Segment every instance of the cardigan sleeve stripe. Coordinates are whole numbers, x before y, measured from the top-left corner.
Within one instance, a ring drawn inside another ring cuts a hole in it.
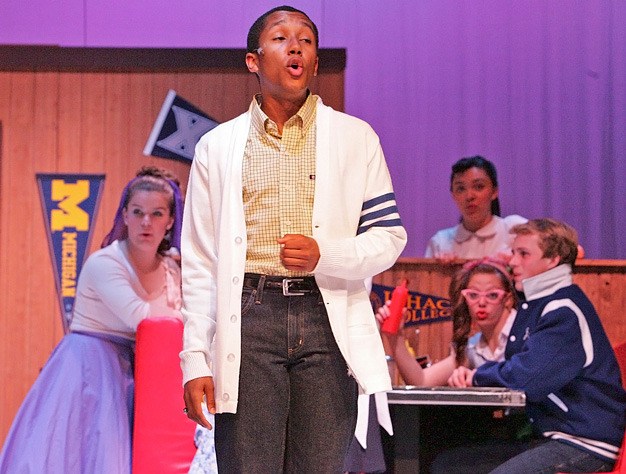
[[[395,199],[395,194],[392,192],[371,199],[363,203],[357,234],[360,234],[373,227],[388,227],[401,226],[402,224],[398,211]]]
[[[392,192],[370,199],[364,202],[362,208],[362,213],[368,209],[377,206],[381,204],[392,202],[395,204],[395,194]]]

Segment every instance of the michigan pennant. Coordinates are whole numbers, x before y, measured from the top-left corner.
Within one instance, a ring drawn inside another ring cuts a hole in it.
[[[64,331],[68,333],[76,294],[76,284],[90,244],[91,232],[99,203],[101,190],[105,175],[53,174],[36,174],[47,232],[52,262],[54,267],[55,281],[60,303],[62,320]]]
[[[195,145],[204,134],[219,124],[213,119],[196,107],[176,94],[175,90],[169,90],[142,154],[147,156],[151,155],[160,157],[192,161],[194,153]]]
[[[413,291],[409,291],[408,297],[406,318],[404,324],[405,327],[451,320],[451,311],[449,299],[444,298]],[[389,299],[394,289],[393,287],[373,284],[370,299],[375,310]]]

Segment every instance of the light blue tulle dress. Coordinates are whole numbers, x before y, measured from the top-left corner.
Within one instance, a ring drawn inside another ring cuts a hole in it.
[[[132,432],[134,385],[134,337],[138,323],[147,316],[156,315],[180,317],[180,272],[176,264],[164,258],[163,263],[166,269],[163,287],[148,295],[142,287],[120,244],[116,241],[92,254],[85,263],[79,279],[74,314],[70,332],[58,344],[27,395],[14,420],[0,455],[0,473],[74,474],[79,473],[125,474],[131,472]]]

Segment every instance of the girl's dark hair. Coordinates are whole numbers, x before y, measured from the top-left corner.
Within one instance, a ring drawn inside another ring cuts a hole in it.
[[[253,24],[250,28],[247,37],[247,52],[251,53],[256,51],[259,47],[260,37],[261,33],[266,26],[267,18],[272,14],[279,11],[282,11],[301,14],[307,18],[311,25],[315,38],[316,49],[319,49],[319,35],[317,27],[307,14],[302,11],[290,6],[283,5],[274,8],[261,15]]]
[[[472,276],[476,274],[493,274],[498,276],[502,284],[504,290],[508,292],[513,299],[513,307],[515,307],[517,300],[517,294],[515,290],[514,283],[506,267],[506,263],[499,260],[488,258],[467,262],[453,277],[449,289],[450,301],[452,308],[453,330],[452,342],[455,348],[457,364],[462,365],[465,360],[465,354],[472,323],[469,307],[460,291],[467,287]]]
[[[450,178],[450,189],[452,192],[452,183],[455,176],[464,172],[472,168],[476,168],[484,170],[491,182],[494,188],[498,188],[497,172],[494,163],[479,155],[463,158],[452,165],[452,170]],[[491,204],[491,212],[493,215],[500,216],[501,214],[499,199],[496,197]]]

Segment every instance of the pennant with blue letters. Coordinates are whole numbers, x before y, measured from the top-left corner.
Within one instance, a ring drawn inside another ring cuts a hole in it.
[[[409,291],[407,303],[407,310],[404,326],[407,327],[451,320],[451,311],[449,299],[413,291]],[[373,284],[370,299],[375,311],[387,301],[391,298],[394,287]]]

